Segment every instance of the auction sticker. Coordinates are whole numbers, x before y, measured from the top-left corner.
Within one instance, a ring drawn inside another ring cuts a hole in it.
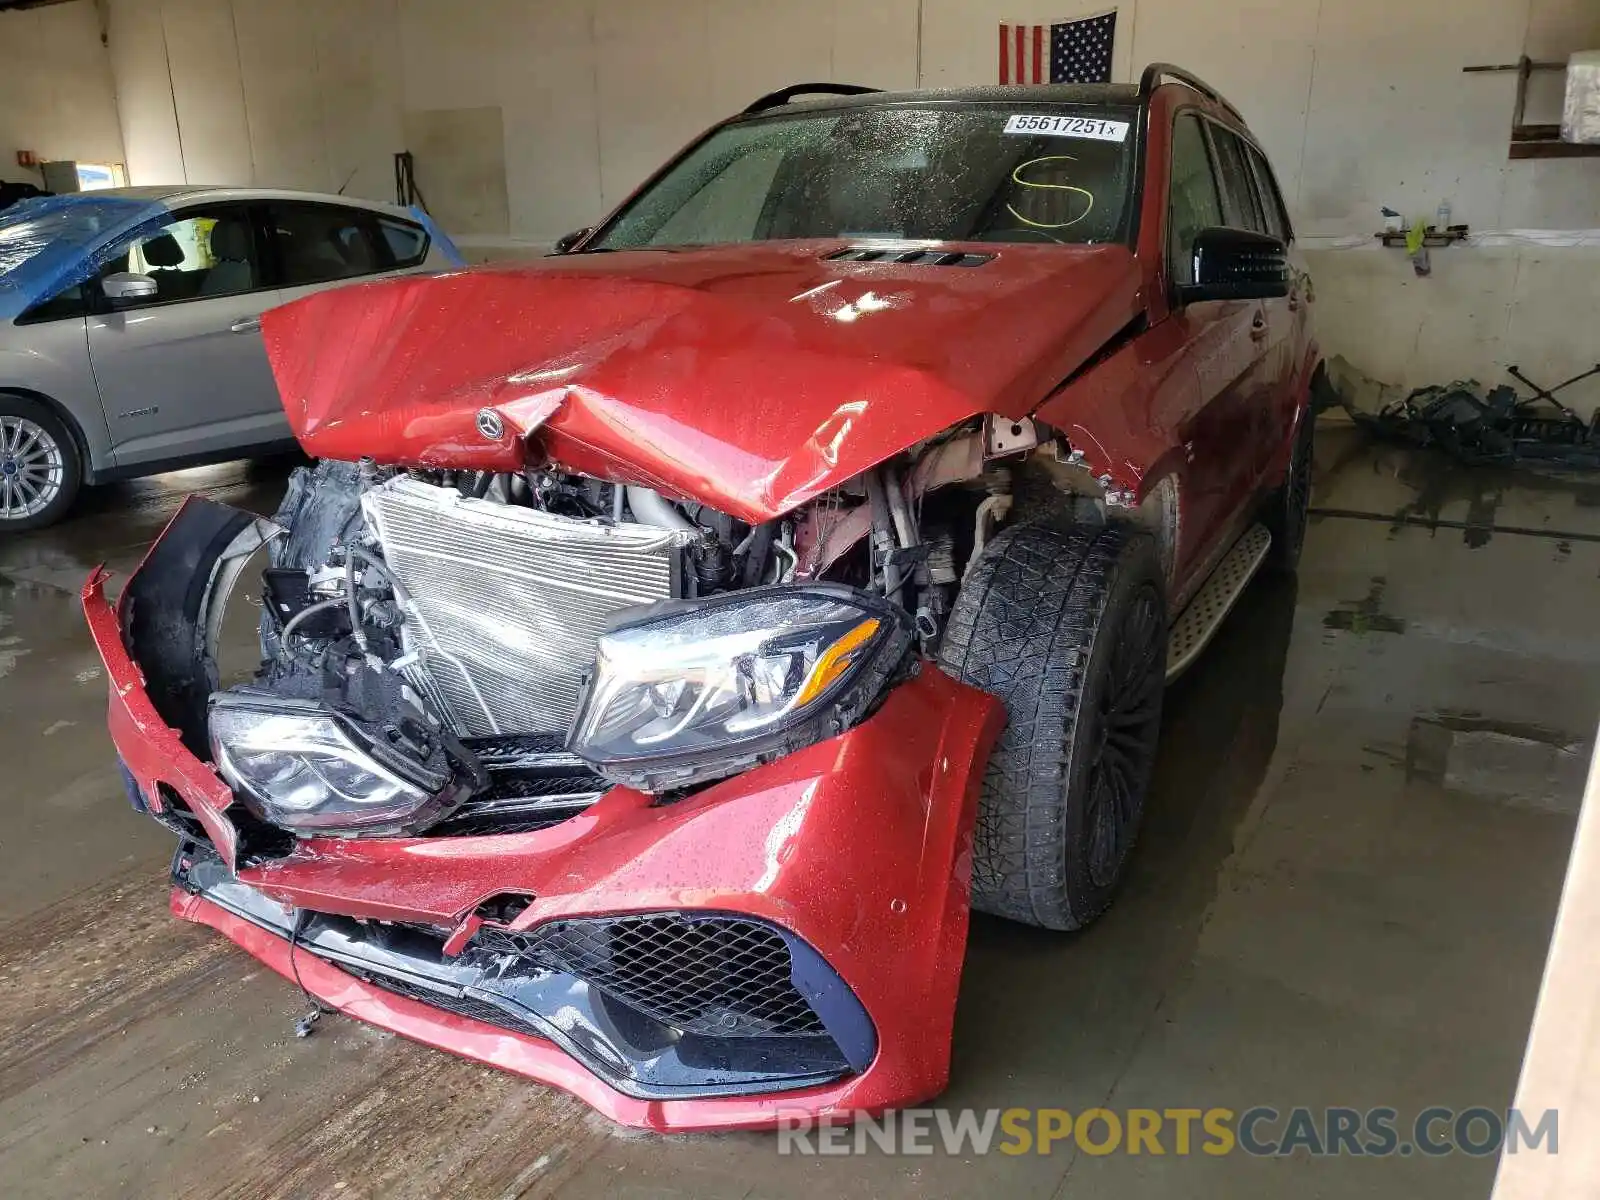
[[[1038,114],[1018,114],[1009,116],[1003,132],[1007,134],[1057,136],[1123,142],[1127,139],[1130,126],[1128,122],[1095,118]]]

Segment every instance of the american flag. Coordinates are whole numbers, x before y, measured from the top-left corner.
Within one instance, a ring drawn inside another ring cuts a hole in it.
[[[1077,20],[1032,25],[1002,23],[999,28],[999,83],[1004,84],[1083,83],[1109,82],[1111,77],[1116,15],[1115,9],[1102,14]]]

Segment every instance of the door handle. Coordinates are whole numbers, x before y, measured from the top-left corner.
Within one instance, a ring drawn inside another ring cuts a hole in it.
[[[259,331],[260,327],[260,318],[255,316],[247,316],[235,320],[229,327],[231,333],[249,333]]]
[[[1264,315],[1258,312],[1255,316],[1250,329],[1251,338],[1258,341],[1264,339],[1268,332],[1268,324]]]

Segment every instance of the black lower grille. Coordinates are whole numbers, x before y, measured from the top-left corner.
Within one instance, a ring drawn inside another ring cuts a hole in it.
[[[534,832],[559,824],[585,811],[603,794],[603,787],[597,788],[589,777],[571,776],[535,780],[494,778],[490,788],[468,799],[451,816],[428,831],[431,836],[461,836]]]
[[[490,771],[518,768],[530,762],[541,763],[567,759],[575,765],[580,765],[564,748],[564,737],[558,733],[535,733],[493,735],[466,738],[464,743]]]
[[[539,1035],[539,1030],[532,1024],[522,1020],[506,1009],[476,997],[432,989],[399,977],[363,972],[360,977],[384,990],[452,1012],[463,1017],[520,1033]]]
[[[564,749],[560,735],[535,733],[468,739],[465,744],[489,772],[490,785],[464,802],[452,815],[427,831],[429,836],[467,836],[534,832],[552,827],[588,809],[610,786]]]
[[[473,1023],[475,1028],[505,1030],[560,1050],[625,1096],[650,1101],[770,1094],[816,1086],[868,1068],[878,1050],[875,1029],[862,1004],[810,945],[784,930],[732,913],[675,913],[564,920],[567,928],[612,924],[637,932],[687,925],[701,949],[721,941],[725,952],[745,932],[774,959],[787,947],[800,988],[829,1019],[826,1033],[785,1037],[781,1029],[809,1027],[809,1019],[774,1019],[769,997],[767,1037],[747,1024],[760,1005],[731,987],[695,1004],[688,998],[659,997],[665,1016],[690,1012],[709,1019],[727,999],[747,1005],[733,1017],[744,1029],[729,1032],[726,1020],[684,1020],[682,1024],[714,1029],[714,1034],[671,1031],[633,1005],[650,1001],[635,996],[630,1002],[533,957],[527,946],[550,935],[488,926],[458,955],[444,954],[448,928],[360,920],[337,914],[289,910],[237,877],[208,845],[186,840],[173,858],[173,884],[255,928],[293,943],[289,949],[320,960],[345,977],[365,981],[378,994],[390,994]],[[515,921],[527,897],[506,892],[485,905],[485,916]],[[706,962],[685,947],[669,965],[669,972],[691,978],[712,973]],[[622,991],[641,981],[601,965],[592,974]],[[794,1006],[804,1005],[775,971],[766,974],[766,986]],[[583,939],[609,953],[630,944],[628,937]],[[258,949],[235,922],[223,930],[252,950]],[[391,1025],[382,1015],[355,1005],[353,1015]],[[436,1017],[423,1040],[442,1041]],[[724,962],[725,973],[737,973],[738,962]],[[724,927],[692,931],[699,924]],[[213,920],[195,911],[191,919]]]
[[[777,929],[757,921],[732,916],[667,913],[554,921],[517,936],[489,930],[480,931],[478,944],[503,950],[514,948],[544,965],[580,978],[647,1016],[686,1032],[710,1036],[800,1036],[826,1033],[824,1025],[791,980],[792,962],[789,944]]]

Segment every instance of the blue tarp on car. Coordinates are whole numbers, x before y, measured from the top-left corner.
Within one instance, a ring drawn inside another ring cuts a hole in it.
[[[413,204],[407,211],[427,231],[435,247],[439,249],[447,261],[454,267],[463,267],[467,265],[466,259],[451,239],[437,224],[426,211]]]
[[[0,320],[14,319],[34,304],[93,276],[101,265],[94,252],[117,244],[146,225],[155,230],[172,218],[165,205],[155,201],[86,193],[25,199],[0,212]]]

